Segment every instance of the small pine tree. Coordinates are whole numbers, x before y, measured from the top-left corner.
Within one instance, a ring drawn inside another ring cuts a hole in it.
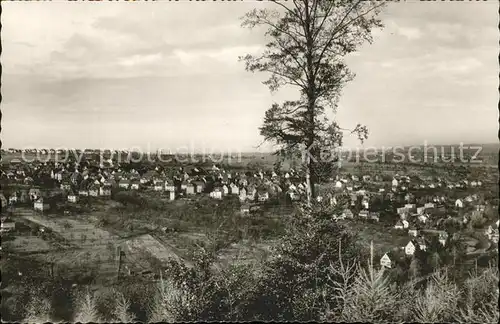
[[[76,305],[76,312],[74,321],[83,323],[94,322],[101,322],[98,314],[96,300],[95,295],[88,290],[84,293],[80,293],[77,298]]]

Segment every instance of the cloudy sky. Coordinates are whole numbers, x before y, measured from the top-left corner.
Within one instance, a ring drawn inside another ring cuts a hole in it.
[[[239,17],[252,8],[271,5],[252,1],[229,3],[215,2],[181,2],[101,3],[77,2],[3,2],[2,23],[2,96],[2,139],[4,147],[139,148],[147,149],[188,147],[223,150],[253,151],[262,140],[258,132],[265,110],[274,102],[286,99],[296,99],[295,93],[288,91],[272,95],[262,83],[266,75],[246,73],[237,56],[259,51],[265,43],[262,31],[241,29]],[[411,2],[391,4],[383,15],[385,30],[375,33],[375,44],[365,46],[347,60],[357,77],[345,88],[337,118],[343,127],[352,127],[358,122],[368,126],[371,136],[364,146],[405,145],[429,143],[442,144],[465,142],[490,143],[497,141],[498,121],[498,5],[497,1],[477,2]],[[346,145],[356,145],[356,139],[346,139]]]

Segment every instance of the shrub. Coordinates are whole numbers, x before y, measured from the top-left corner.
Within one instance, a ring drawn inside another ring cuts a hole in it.
[[[23,322],[28,323],[38,323],[51,322],[51,315],[50,317],[51,309],[51,304],[49,299],[44,296],[40,290],[35,289],[35,291],[31,293],[30,299],[26,307],[26,315]]]
[[[78,293],[76,301],[76,311],[74,321],[75,322],[87,323],[92,322],[101,322],[98,312],[97,307],[97,301],[93,293],[92,294],[89,289],[85,292]]]
[[[499,281],[498,268],[489,268],[481,274],[474,273],[470,278],[466,280],[464,287],[463,301],[462,306],[456,314],[456,320],[469,323],[498,323],[499,319],[498,304],[499,292],[498,287]]]
[[[472,215],[470,221],[470,226],[472,226],[472,228],[477,228],[475,229],[482,228],[488,219],[485,218],[481,215]]]

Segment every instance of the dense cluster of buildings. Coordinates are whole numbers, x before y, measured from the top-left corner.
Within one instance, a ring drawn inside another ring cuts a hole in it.
[[[306,183],[299,173],[291,169],[287,172],[259,171],[233,172],[216,165],[205,169],[198,166],[189,166],[165,168],[152,165],[150,169],[138,171],[124,166],[114,166],[111,160],[100,164],[94,161],[86,161],[82,163],[33,162],[26,165],[15,160],[8,168],[3,168],[0,177],[11,184],[18,184],[20,189],[12,191],[5,200],[7,205],[14,205],[20,203],[32,203],[34,210],[43,212],[51,209],[51,199],[50,190],[41,189],[37,183],[52,183],[52,188],[56,187],[69,203],[77,204],[83,197],[96,198],[110,198],[114,192],[122,190],[158,192],[172,200],[200,195],[205,195],[220,200],[227,196],[238,197],[241,203],[241,213],[250,213],[254,204],[263,203],[275,197],[288,198],[290,202],[304,200],[306,192]],[[455,199],[442,193],[452,190],[464,190],[483,186],[482,181],[475,179],[455,181],[438,177],[431,177],[400,175],[389,176],[380,174],[372,175],[339,174],[333,179],[317,188],[319,202],[326,201],[332,205],[343,204],[341,213],[332,214],[333,219],[356,219],[377,222],[389,217],[394,220],[393,226],[395,230],[408,232],[409,242],[404,248],[406,255],[412,255],[416,249],[425,249],[425,238],[419,233],[423,229],[437,229],[442,222],[451,217],[450,209],[461,217],[460,221],[465,225],[473,218],[482,217],[487,203],[477,194],[471,194]],[[498,241],[498,221],[485,224],[485,234],[495,245]],[[444,245],[449,234],[441,230],[439,240]],[[425,195],[414,195],[419,191],[427,191]],[[392,206],[388,211],[383,204]]]

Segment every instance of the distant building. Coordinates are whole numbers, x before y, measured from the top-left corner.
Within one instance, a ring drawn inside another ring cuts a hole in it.
[[[198,193],[199,194],[204,192],[205,188],[205,183],[202,181],[195,181],[193,182],[196,188],[196,193]]]
[[[210,197],[214,199],[222,199],[223,193],[223,192],[222,188],[218,187],[219,188],[215,188],[211,193],[210,191]]]
[[[71,183],[67,181],[63,181],[60,186],[61,189],[64,190],[70,190],[71,188]]]
[[[242,203],[243,202],[247,200],[247,190],[244,188],[242,188],[239,193],[239,199]]]
[[[67,198],[69,202],[76,203],[78,202],[78,196],[72,191],[71,190],[68,194]]]
[[[153,185],[153,190],[156,191],[162,191],[166,188],[164,182],[161,180],[154,180]]]
[[[186,190],[186,194],[190,195],[194,195],[196,192],[196,187],[193,183],[189,183],[188,185],[187,183]]]
[[[432,203],[426,203],[424,204],[424,208],[435,208],[435,204],[431,202]]]
[[[10,204],[14,204],[18,202],[18,194],[17,192],[13,192],[9,198],[9,202]]]
[[[34,210],[39,211],[45,211],[50,209],[50,205],[44,201],[43,197],[39,197],[34,203]]]
[[[413,242],[411,241],[409,241],[407,245],[404,248],[405,254],[408,255],[413,255],[416,249],[416,248]]]
[[[440,244],[442,244],[442,246],[445,246],[446,242],[448,238],[448,234],[444,231],[439,233],[439,237],[438,239]]]
[[[9,232],[15,230],[15,222],[9,219],[4,219],[6,220],[2,220],[1,223],[0,232]]]
[[[100,196],[99,195],[99,192],[100,186],[95,184],[93,184],[89,189],[89,196],[96,197]]]
[[[368,218],[369,214],[368,210],[361,210],[358,215],[359,218],[366,219]]]
[[[130,185],[130,181],[128,180],[120,180],[118,185],[119,187],[120,188],[125,189],[129,189]]]
[[[380,214],[377,212],[370,212],[369,214],[369,218],[374,221],[378,222],[380,217]]]
[[[381,258],[380,260],[380,264],[382,268],[391,268],[392,266],[392,261],[388,254],[389,253],[385,253]]]
[[[249,214],[250,212],[250,205],[248,203],[244,203],[243,205],[242,203],[240,210],[241,214]]]
[[[258,201],[263,202],[267,201],[268,199],[269,201],[269,192],[266,190],[260,190],[258,193]]]
[[[230,190],[231,194],[235,195],[239,195],[240,190],[239,189],[237,185],[235,184],[231,184],[230,186]]]
[[[138,181],[133,181],[130,185],[130,189],[135,190],[139,190],[141,186],[140,182]]]
[[[111,188],[108,186],[101,186],[99,189],[99,195],[102,196],[107,197],[111,196]]]

